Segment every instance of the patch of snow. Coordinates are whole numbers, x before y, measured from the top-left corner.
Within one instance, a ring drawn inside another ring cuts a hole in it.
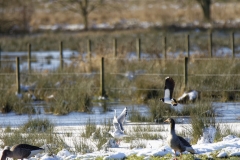
[[[217,156],[219,158],[227,158],[228,156],[228,155],[225,151],[221,151]]]
[[[119,152],[118,153],[114,153],[110,155],[103,158],[105,160],[119,159],[123,159],[127,156],[123,153]]]
[[[200,144],[213,143],[215,138],[216,132],[216,131],[215,127],[211,126],[209,127],[207,127],[203,129],[203,135],[197,143],[198,144]]]
[[[84,29],[84,25],[82,24],[71,24],[69,25],[65,25],[64,29],[67,30],[73,31],[82,30]]]

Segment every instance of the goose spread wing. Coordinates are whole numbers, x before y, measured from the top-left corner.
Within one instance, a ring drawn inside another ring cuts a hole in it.
[[[119,123],[117,122],[113,122],[113,125],[116,133],[117,132],[122,133],[123,131],[121,128]]]
[[[127,115],[127,107],[125,107],[121,114],[117,117],[117,121],[119,125],[121,130],[123,131],[124,129],[123,128],[123,124]]]
[[[174,89],[175,83],[173,79],[169,77],[166,77],[165,82],[165,88],[164,86],[165,94],[165,98],[173,99],[172,98],[173,91]]]
[[[184,92],[183,95],[178,98],[178,101],[182,101],[184,99],[188,96],[188,94]]]
[[[168,100],[172,99],[170,97],[170,90],[169,89],[165,89],[164,92],[164,99],[170,99]]]

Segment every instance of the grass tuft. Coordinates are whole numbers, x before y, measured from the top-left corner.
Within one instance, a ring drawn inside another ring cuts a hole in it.
[[[53,124],[53,123],[49,121],[51,120],[46,119],[42,119],[38,118],[36,119],[32,119],[28,120],[28,122],[23,125],[21,129],[24,131],[31,132],[47,132],[53,130],[54,125]]]

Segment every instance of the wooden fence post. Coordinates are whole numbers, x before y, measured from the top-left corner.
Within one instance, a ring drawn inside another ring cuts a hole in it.
[[[19,65],[19,57],[16,57],[16,80],[17,90],[17,94],[21,93],[20,92],[20,78]]]
[[[208,45],[209,55],[211,59],[212,57],[212,33],[210,31],[208,41]]]
[[[141,39],[139,38],[137,38],[136,43],[136,50],[139,62],[141,59]]]
[[[188,57],[185,57],[184,60],[184,85],[186,86],[184,86],[186,90],[188,83]]]
[[[113,40],[113,52],[114,58],[117,58],[117,39],[115,37]]]
[[[167,60],[167,44],[166,46],[167,40],[165,35],[163,38],[162,46],[164,47],[162,47],[165,60],[166,58]]]
[[[102,57],[101,60],[100,76],[100,91],[101,97],[105,97],[106,95],[105,89],[104,78],[104,57]]]
[[[92,40],[88,39],[87,43],[87,47],[88,59],[90,63],[91,60],[91,41]]]
[[[234,32],[232,32],[230,36],[231,36],[231,45],[230,43],[231,47],[230,47],[232,50],[232,58],[235,58],[235,46],[234,42],[235,44],[234,39]]]
[[[28,46],[28,72],[31,73],[31,43],[29,43]]]
[[[60,56],[60,66],[62,70],[63,68],[63,42],[61,40],[59,44]]]
[[[190,57],[190,47],[189,34],[187,34],[186,37],[186,49],[187,57],[191,58]]]

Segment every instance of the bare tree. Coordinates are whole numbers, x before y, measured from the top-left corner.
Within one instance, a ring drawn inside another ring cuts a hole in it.
[[[0,28],[0,32],[3,32],[8,33],[16,29],[20,31],[24,31],[25,32],[29,30],[29,23],[31,19],[31,16],[33,12],[33,5],[31,0],[0,0],[0,21],[1,25]]]
[[[89,14],[98,7],[102,5],[104,1],[102,0],[64,0],[60,1],[56,0],[58,1],[54,1],[62,6],[60,7],[64,7],[65,9],[75,13],[79,13],[82,16],[84,25],[84,30],[88,30],[89,29],[88,24]]]
[[[209,21],[211,21],[211,0],[197,0],[197,1],[201,6],[204,16],[204,20]]]

